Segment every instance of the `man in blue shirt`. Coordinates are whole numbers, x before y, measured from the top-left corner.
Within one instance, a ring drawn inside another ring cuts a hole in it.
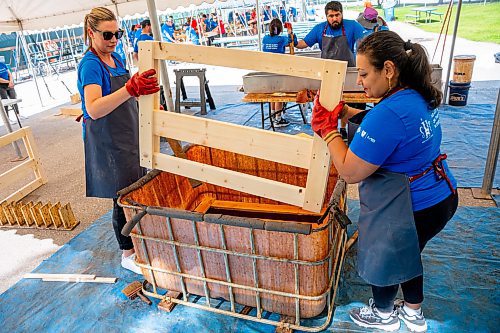
[[[302,49],[318,44],[321,51],[321,57],[327,59],[341,60],[348,61],[350,66],[355,66],[354,56],[355,48],[355,44],[357,40],[363,37],[363,27],[357,22],[353,20],[343,19],[343,13],[342,4],[337,1],[331,1],[325,5],[325,14],[328,21],[317,24],[306,36],[306,37],[298,42],[297,48]],[[341,49],[336,52],[333,49]]]
[[[141,41],[154,40],[152,36],[151,35],[151,23],[149,19],[146,19],[141,22],[142,32],[135,42],[134,48],[134,52],[133,56],[135,61],[138,61],[138,43]]]
[[[327,21],[318,24],[307,34],[305,38],[299,41],[296,47],[302,49],[318,44],[321,51],[321,58],[325,59],[329,59],[347,61],[349,67],[356,67],[354,54],[356,42],[363,37],[364,28],[356,21],[352,20],[343,19],[343,11],[342,4],[337,1],[329,1],[325,7],[325,13]],[[343,120],[339,130],[343,137],[347,138],[346,124]],[[352,104],[350,105],[359,109],[364,109],[367,105],[356,105]]]
[[[163,41],[168,42],[175,42],[175,38],[174,35],[175,29],[173,21],[174,20],[170,17],[169,17],[166,22],[166,23],[162,25],[161,30]]]
[[[5,61],[0,61],[0,99],[16,99],[17,97],[16,93],[14,89],[14,83],[12,75],[8,67],[4,62]],[[15,112],[19,114],[16,103],[14,104]],[[8,112],[7,106],[5,107],[6,114]]]

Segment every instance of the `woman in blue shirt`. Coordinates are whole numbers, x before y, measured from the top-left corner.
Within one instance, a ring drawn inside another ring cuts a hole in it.
[[[117,192],[135,182],[144,174],[139,162],[139,119],[136,99],[141,95],[156,93],[159,89],[155,71],[149,70],[141,74],[137,73],[131,78],[115,50],[118,41],[123,35],[123,31],[119,29],[115,14],[103,6],[92,9],[84,18],[84,37],[89,47],[79,64],[77,85],[82,99],[83,121],[83,134],[85,153],[86,193],[87,197],[112,198],[114,202],[112,220],[113,228],[122,253],[121,265],[125,268],[141,274],[141,270],[135,263],[135,252],[131,238],[121,235],[121,231],[126,222],[123,208],[117,204]]]
[[[349,183],[358,183],[361,209],[359,221],[358,274],[371,285],[373,296],[368,307],[352,309],[349,316],[357,325],[390,331],[400,329],[400,318],[411,331],[426,332],[427,325],[421,309],[423,298],[423,270],[420,254],[429,240],[442,230],[455,213],[458,204],[457,185],[445,160],[447,156],[440,151],[442,135],[437,108],[442,99],[442,93],[431,84],[431,70],[426,53],[421,45],[403,41],[396,33],[389,31],[380,31],[368,36],[360,43],[357,54],[358,84],[362,85],[367,96],[383,99],[364,117],[348,148],[337,131],[339,117],[351,117],[361,112],[341,102],[331,113],[321,106],[317,97],[313,111],[312,128],[326,141],[338,174]],[[394,307],[394,301],[400,285],[403,293],[404,303]]]
[[[288,36],[282,36],[283,26],[282,22],[278,18],[274,18],[271,22],[269,26],[269,34],[264,37],[262,41],[263,46],[262,47],[264,52],[279,53],[285,53],[285,49],[292,41],[292,36],[291,31],[288,31]],[[289,123],[286,119],[282,117],[282,112],[276,112],[283,109],[283,103],[279,102],[272,102],[271,105],[272,114],[274,114],[274,119],[272,119],[275,127],[284,127],[289,125]],[[293,35],[293,40],[294,46],[297,45],[297,39],[295,35]]]

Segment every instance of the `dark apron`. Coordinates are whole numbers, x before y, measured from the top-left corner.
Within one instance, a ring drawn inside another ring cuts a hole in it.
[[[144,175],[144,169],[140,167],[139,150],[139,119],[137,103],[134,98],[130,98],[104,117],[95,120],[85,119],[86,132],[84,140],[85,152],[86,192],[87,197],[116,198],[118,191],[130,185]],[[104,67],[110,74],[111,88],[112,93],[123,87],[130,78],[129,74],[113,77],[105,64],[101,61]]]
[[[325,36],[326,31],[329,25],[328,22],[323,30],[322,39],[322,43],[321,58],[325,59],[340,60],[348,62],[348,67],[354,67],[356,66],[354,55],[349,46],[345,32],[344,26],[342,23],[342,35],[340,36],[331,37]]]
[[[370,284],[380,287],[394,285],[404,282],[423,274],[417,231],[415,225],[408,177],[404,174],[397,173],[380,169],[360,183],[359,188],[360,202],[361,206],[359,219],[358,272],[361,277]]]

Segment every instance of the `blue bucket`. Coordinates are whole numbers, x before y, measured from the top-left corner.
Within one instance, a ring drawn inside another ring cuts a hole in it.
[[[469,90],[471,86],[470,82],[464,83],[460,83],[452,81],[450,81],[449,87],[450,91],[449,98],[449,105],[454,106],[466,106]]]

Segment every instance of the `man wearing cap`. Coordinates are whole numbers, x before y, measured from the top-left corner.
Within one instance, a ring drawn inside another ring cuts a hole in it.
[[[142,33],[137,39],[134,46],[134,52],[133,57],[135,61],[138,61],[138,46],[139,42],[144,41],[150,40],[154,40],[152,36],[151,35],[151,23],[149,19],[146,19],[141,22]]]
[[[166,22],[162,25],[161,29],[161,33],[163,38],[163,41],[168,42],[175,42],[175,38],[174,35],[175,29],[172,17],[169,17]]]
[[[371,7],[367,7],[362,13],[361,12],[356,20],[364,29],[363,33],[363,37],[365,37],[376,31],[389,30],[386,22],[382,18],[378,16],[378,11]]]

